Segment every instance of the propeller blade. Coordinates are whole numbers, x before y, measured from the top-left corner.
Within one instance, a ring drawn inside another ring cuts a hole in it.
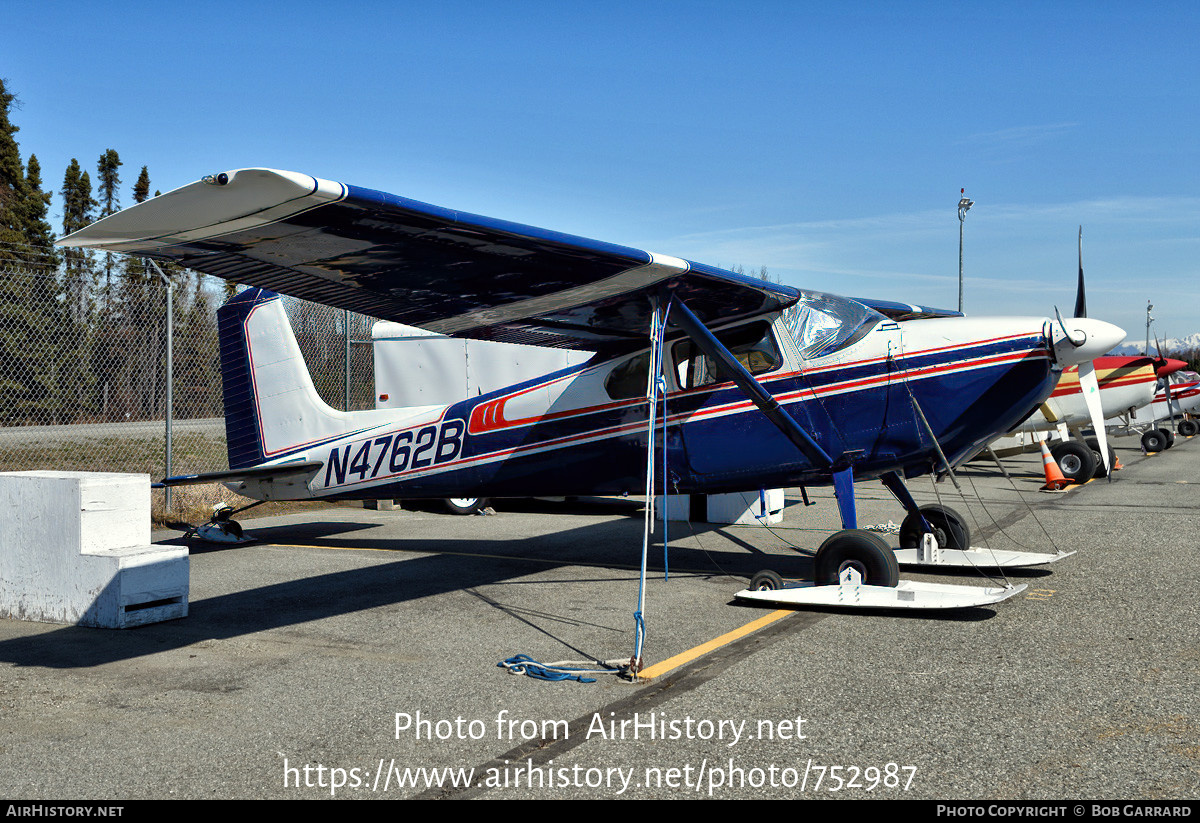
[[[1080,386],[1091,420],[1092,427],[1099,445],[1106,475],[1111,479],[1110,459],[1105,426],[1099,393],[1098,382],[1093,362],[1089,361],[1079,365],[1078,370]]]
[[[1165,388],[1168,411],[1168,417],[1174,422],[1176,413],[1182,414],[1182,410],[1177,408],[1172,394],[1170,377],[1167,373],[1161,377]],[[1156,333],[1155,337],[1156,351],[1158,356],[1155,365],[1156,371],[1167,365],[1167,361],[1162,352],[1161,345],[1158,335]]]
[[[1078,271],[1077,294],[1074,316],[1078,318],[1086,317],[1086,302],[1084,282],[1084,275],[1082,261],[1082,226],[1079,227],[1078,256]]]

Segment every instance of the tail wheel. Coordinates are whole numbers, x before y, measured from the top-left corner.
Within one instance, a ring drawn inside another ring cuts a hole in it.
[[[939,505],[921,506],[920,513],[929,524],[940,548],[967,550],[970,546],[970,532],[965,519],[953,509]],[[924,532],[920,519],[916,514],[910,513],[901,524],[899,538],[900,548],[916,548],[920,545]]]
[[[488,498],[447,498],[444,502],[447,509],[450,513],[458,515],[468,515],[475,514],[488,506]]]
[[[784,584],[781,576],[775,572],[770,570],[764,570],[755,574],[751,579],[749,586],[750,591],[768,591],[779,590],[783,588]]]
[[[854,568],[861,576],[864,584],[889,587],[897,587],[899,580],[899,569],[894,553],[878,535],[860,530],[846,530],[834,534],[823,543],[816,553],[815,562],[815,580],[818,585],[838,584],[840,574],[847,568]]]
[[[1177,430],[1179,435],[1183,437],[1191,437],[1196,435],[1200,430],[1200,426],[1194,420],[1182,420],[1178,425]]]
[[[1161,430],[1153,429],[1144,433],[1141,438],[1141,443],[1144,450],[1148,453],[1155,453],[1163,450],[1166,446],[1166,439]]]

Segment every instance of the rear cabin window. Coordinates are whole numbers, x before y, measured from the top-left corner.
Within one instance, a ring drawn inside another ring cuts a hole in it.
[[[610,398],[617,400],[647,396],[647,380],[650,355],[648,351],[626,361],[612,370],[606,379],[605,388]]]

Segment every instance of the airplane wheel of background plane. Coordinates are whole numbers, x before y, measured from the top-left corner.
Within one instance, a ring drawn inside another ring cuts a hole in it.
[[[1099,442],[1097,438],[1093,437],[1085,438],[1085,443],[1092,452],[1096,466],[1093,477],[1098,478],[1102,478],[1106,476],[1105,471],[1103,457],[1100,451]],[[1112,459],[1111,445],[1110,447],[1110,462]]]
[[[451,513],[458,515],[469,515],[477,513],[488,505],[488,498],[448,498],[444,501],[446,509]]]
[[[1165,448],[1168,449],[1173,447],[1175,440],[1174,433],[1166,428],[1159,429],[1165,441]]]
[[[1153,453],[1161,451],[1166,447],[1166,439],[1161,430],[1153,429],[1144,433],[1141,438],[1141,443],[1144,450],[1148,453]]]
[[[1178,425],[1177,430],[1179,435],[1183,437],[1190,437],[1196,435],[1200,428],[1196,422],[1191,420],[1182,420]]]
[[[770,570],[763,570],[755,574],[751,579],[749,586],[750,591],[764,591],[779,590],[783,588],[783,580],[781,576],[775,572]]]
[[[970,548],[970,535],[969,528],[961,515],[951,508],[939,505],[922,506],[920,512],[932,528],[935,539],[941,548],[964,550]],[[920,521],[916,515],[909,513],[902,522],[899,535],[900,548],[916,548],[920,546],[923,533]]]
[[[1096,468],[1096,462],[1091,448],[1084,444],[1073,441],[1057,443],[1051,450],[1052,455],[1058,464],[1065,478],[1077,483],[1083,483],[1095,476]]]
[[[861,576],[863,584],[890,587],[898,586],[899,570],[895,554],[885,541],[876,534],[860,530],[843,530],[826,539],[816,553],[815,562],[815,582],[819,585],[837,584],[839,575],[846,566],[855,568]]]

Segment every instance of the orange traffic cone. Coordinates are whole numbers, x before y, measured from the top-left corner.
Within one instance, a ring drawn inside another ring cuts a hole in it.
[[[1121,470],[1124,468],[1120,461],[1118,455],[1117,457],[1114,452],[1112,455],[1114,462],[1112,468],[1113,471]]]
[[[1060,491],[1072,482],[1064,476],[1049,450],[1044,440],[1041,440],[1041,450],[1046,482],[1040,489],[1048,491]]]

